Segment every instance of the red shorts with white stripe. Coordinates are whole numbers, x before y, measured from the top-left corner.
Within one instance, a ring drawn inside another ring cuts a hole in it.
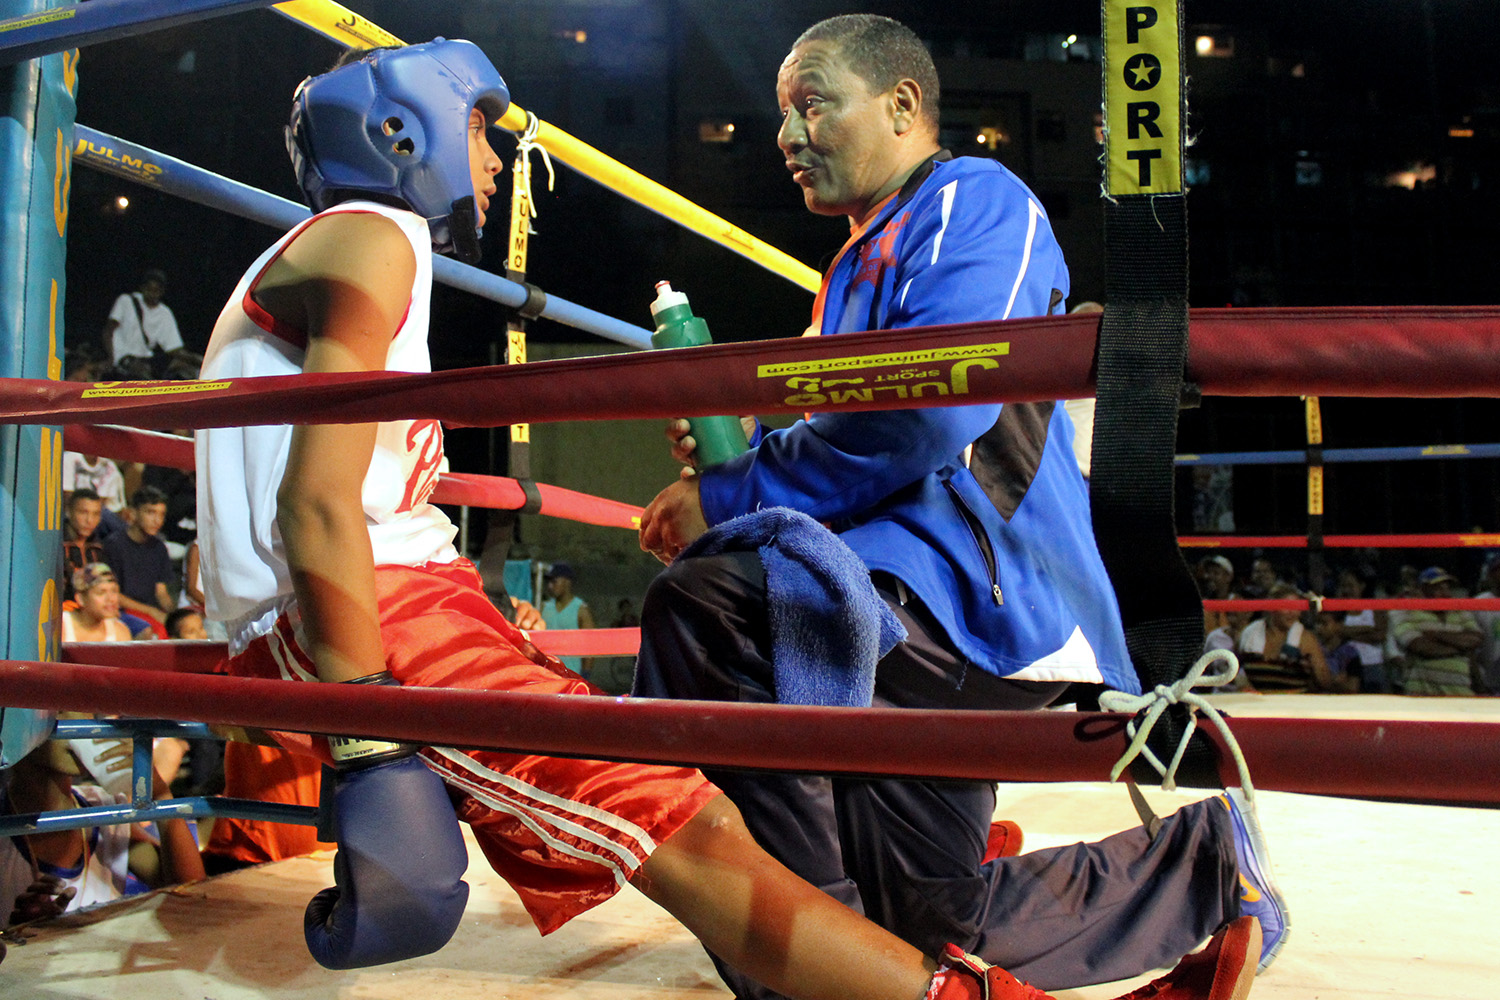
[[[618,892],[658,845],[677,831],[719,792],[700,772],[687,768],[560,758],[495,751],[462,751],[433,747],[423,750],[427,762],[459,795],[457,815],[469,823],[491,866],[515,889],[543,935]],[[603,692],[536,649],[483,595],[478,574],[468,561],[417,568],[378,565],[376,581],[387,669],[404,685],[595,696]],[[312,662],[297,644],[292,624],[284,614],[271,630],[230,661],[230,672],[244,676],[315,680]],[[299,734],[275,734],[287,748],[326,757],[326,740]]]

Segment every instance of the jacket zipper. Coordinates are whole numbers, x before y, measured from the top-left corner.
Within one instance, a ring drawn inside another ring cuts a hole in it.
[[[981,523],[950,482],[945,480],[944,484],[965,523],[985,565],[991,586],[992,597],[997,606],[1004,606],[1003,594],[997,578],[997,573],[993,549],[989,546]]]

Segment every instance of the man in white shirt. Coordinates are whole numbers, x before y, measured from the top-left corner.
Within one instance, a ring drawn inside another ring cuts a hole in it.
[[[129,367],[143,361],[149,363],[157,350],[168,353],[182,350],[183,343],[173,312],[162,300],[166,285],[166,276],[161,270],[152,269],[145,271],[138,291],[121,295],[116,299],[105,326],[103,335],[106,352],[117,366]]]
[[[72,492],[81,488],[90,489],[97,493],[106,511],[117,514],[126,507],[126,490],[124,474],[118,464],[111,459],[67,450],[64,454],[62,470],[62,488],[65,505]]]

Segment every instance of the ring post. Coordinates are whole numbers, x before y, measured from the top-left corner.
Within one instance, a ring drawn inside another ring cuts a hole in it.
[[[0,90],[5,104],[0,122],[0,246],[7,248],[0,265],[0,376],[61,379],[65,256],[78,53],[72,50],[0,68]],[[0,545],[9,567],[0,575],[0,607],[10,609],[0,636],[5,658],[57,659],[59,596],[57,577],[60,561],[62,431],[57,426],[8,426],[0,429]],[[10,766],[49,736],[54,717],[50,712],[0,707],[0,768]],[[52,0],[0,0],[0,17],[38,15],[72,6]]]

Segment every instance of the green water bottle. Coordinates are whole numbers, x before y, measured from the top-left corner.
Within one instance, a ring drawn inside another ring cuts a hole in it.
[[[653,347],[659,349],[697,346],[712,343],[706,323],[692,314],[686,295],[673,289],[667,280],[656,283],[657,295],[650,308],[656,328],[652,338]],[[690,419],[690,434],[695,438],[694,467],[702,469],[717,465],[747,450],[748,444],[740,419],[734,416],[701,416]]]

